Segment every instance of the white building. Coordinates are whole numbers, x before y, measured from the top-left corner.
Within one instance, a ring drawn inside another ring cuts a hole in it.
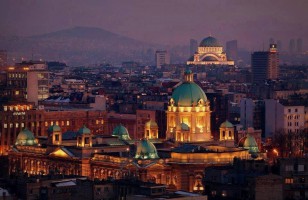
[[[162,68],[160,67],[164,65],[169,65],[170,63],[170,56],[168,52],[166,51],[156,51],[155,56],[156,67],[158,68]]]
[[[290,105],[279,103],[279,101],[271,99],[267,99],[269,100],[265,100],[265,136],[267,137],[271,137],[276,132],[284,131],[285,132],[298,132],[303,129],[304,129],[307,124],[307,118],[308,120],[307,113],[308,108],[302,105]]]

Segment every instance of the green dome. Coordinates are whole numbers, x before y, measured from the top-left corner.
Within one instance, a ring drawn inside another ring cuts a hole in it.
[[[50,135],[52,133],[55,132],[61,132],[61,128],[57,125],[55,124],[51,126],[50,126],[47,131]]]
[[[172,98],[174,101],[175,106],[186,107],[196,106],[201,98],[205,103],[207,100],[207,98],[204,92],[200,86],[193,82],[183,82],[182,84],[175,89],[172,95]]]
[[[146,139],[143,139],[138,143],[137,148],[137,149],[135,157],[137,159],[157,159],[160,157],[158,157],[156,148],[153,143]]]
[[[85,125],[83,127],[78,130],[78,134],[80,135],[85,134],[91,134],[90,128],[89,130]]]
[[[156,122],[151,120],[149,120],[149,121],[145,123],[145,127],[148,128],[157,128],[158,126]]]
[[[131,139],[129,135],[128,131],[123,125],[119,125],[115,127],[112,133],[112,136],[116,136],[120,138],[118,139],[127,140],[131,140]]]
[[[230,122],[227,120],[221,124],[220,127],[221,128],[234,128],[234,125]]]
[[[216,38],[210,36],[208,37],[203,39],[200,44],[199,47],[219,47],[221,46]]]
[[[32,132],[26,128],[20,132],[17,137],[15,145],[25,146],[29,146],[37,144],[36,143],[35,138]]]
[[[248,150],[248,152],[253,156],[251,157],[256,157],[259,152],[258,146],[256,141],[254,137],[248,133],[245,137],[241,138],[239,142],[239,147],[243,147],[243,148]]]

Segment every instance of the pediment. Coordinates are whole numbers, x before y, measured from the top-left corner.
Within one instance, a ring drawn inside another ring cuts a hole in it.
[[[64,148],[57,148],[57,149],[48,155],[51,156],[57,157],[68,158],[73,158],[74,156],[70,151]]]

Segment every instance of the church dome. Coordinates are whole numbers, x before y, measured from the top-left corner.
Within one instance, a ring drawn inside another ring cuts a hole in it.
[[[256,141],[254,137],[248,133],[245,137],[241,138],[239,142],[239,147],[244,147],[242,148],[247,149],[250,154],[254,157],[256,157],[259,152],[258,146]]]
[[[216,38],[210,36],[208,37],[203,39],[200,44],[199,47],[219,47],[221,46]]]
[[[149,120],[149,121],[145,123],[145,127],[148,128],[157,128],[158,126],[156,122],[151,120]]]
[[[207,98],[204,92],[201,87],[196,84],[196,83],[188,81],[185,81],[175,89],[172,95],[172,97],[175,106],[184,107],[189,107],[198,105],[198,103],[202,103],[202,104],[207,101]]]
[[[130,136],[129,135],[128,131],[123,125],[119,125],[117,126],[113,129],[112,136],[116,136],[120,138],[118,139],[127,140],[131,140]]]
[[[89,129],[84,125],[83,127],[78,130],[78,134],[80,135],[85,134],[90,134],[91,133],[90,129]]]
[[[221,124],[220,127],[221,128],[234,128],[234,125],[230,122],[227,120]]]
[[[32,132],[26,128],[24,129],[18,134],[15,145],[28,146],[35,145],[36,143],[35,138]]]
[[[156,148],[153,143],[146,139],[143,139],[138,143],[137,148],[137,149],[135,157],[137,159],[157,159],[159,158],[157,152]]]

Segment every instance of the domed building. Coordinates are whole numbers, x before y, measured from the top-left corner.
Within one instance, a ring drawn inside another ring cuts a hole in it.
[[[20,146],[29,146],[36,145],[37,143],[33,133],[29,130],[26,128],[24,129],[18,134],[15,145]]]
[[[167,139],[173,140],[177,142],[196,142],[207,141],[211,140],[210,123],[210,109],[209,102],[204,92],[201,87],[196,84],[193,80],[193,74],[191,70],[186,70],[184,74],[184,82],[175,89],[169,102],[168,110],[166,111],[167,115],[167,133],[166,131]]]
[[[135,157],[137,159],[144,159],[142,160],[151,159],[158,159],[159,157],[157,153],[156,147],[155,147],[153,143],[152,143],[147,139],[143,139],[138,143],[136,152]]]
[[[117,126],[113,129],[112,136],[116,136],[120,139],[125,140],[131,140],[130,136],[129,135],[128,131],[123,125],[119,125]]]
[[[216,38],[210,36],[208,37],[203,39],[200,44],[198,48],[196,53],[187,61],[187,65],[234,65],[234,61],[227,60],[227,56],[223,49],[223,47]]]
[[[254,158],[258,157],[258,153],[260,152],[258,146],[258,145],[254,137],[248,133],[246,133],[248,134],[244,137],[240,139],[239,144],[238,146],[248,150],[249,154]]]

